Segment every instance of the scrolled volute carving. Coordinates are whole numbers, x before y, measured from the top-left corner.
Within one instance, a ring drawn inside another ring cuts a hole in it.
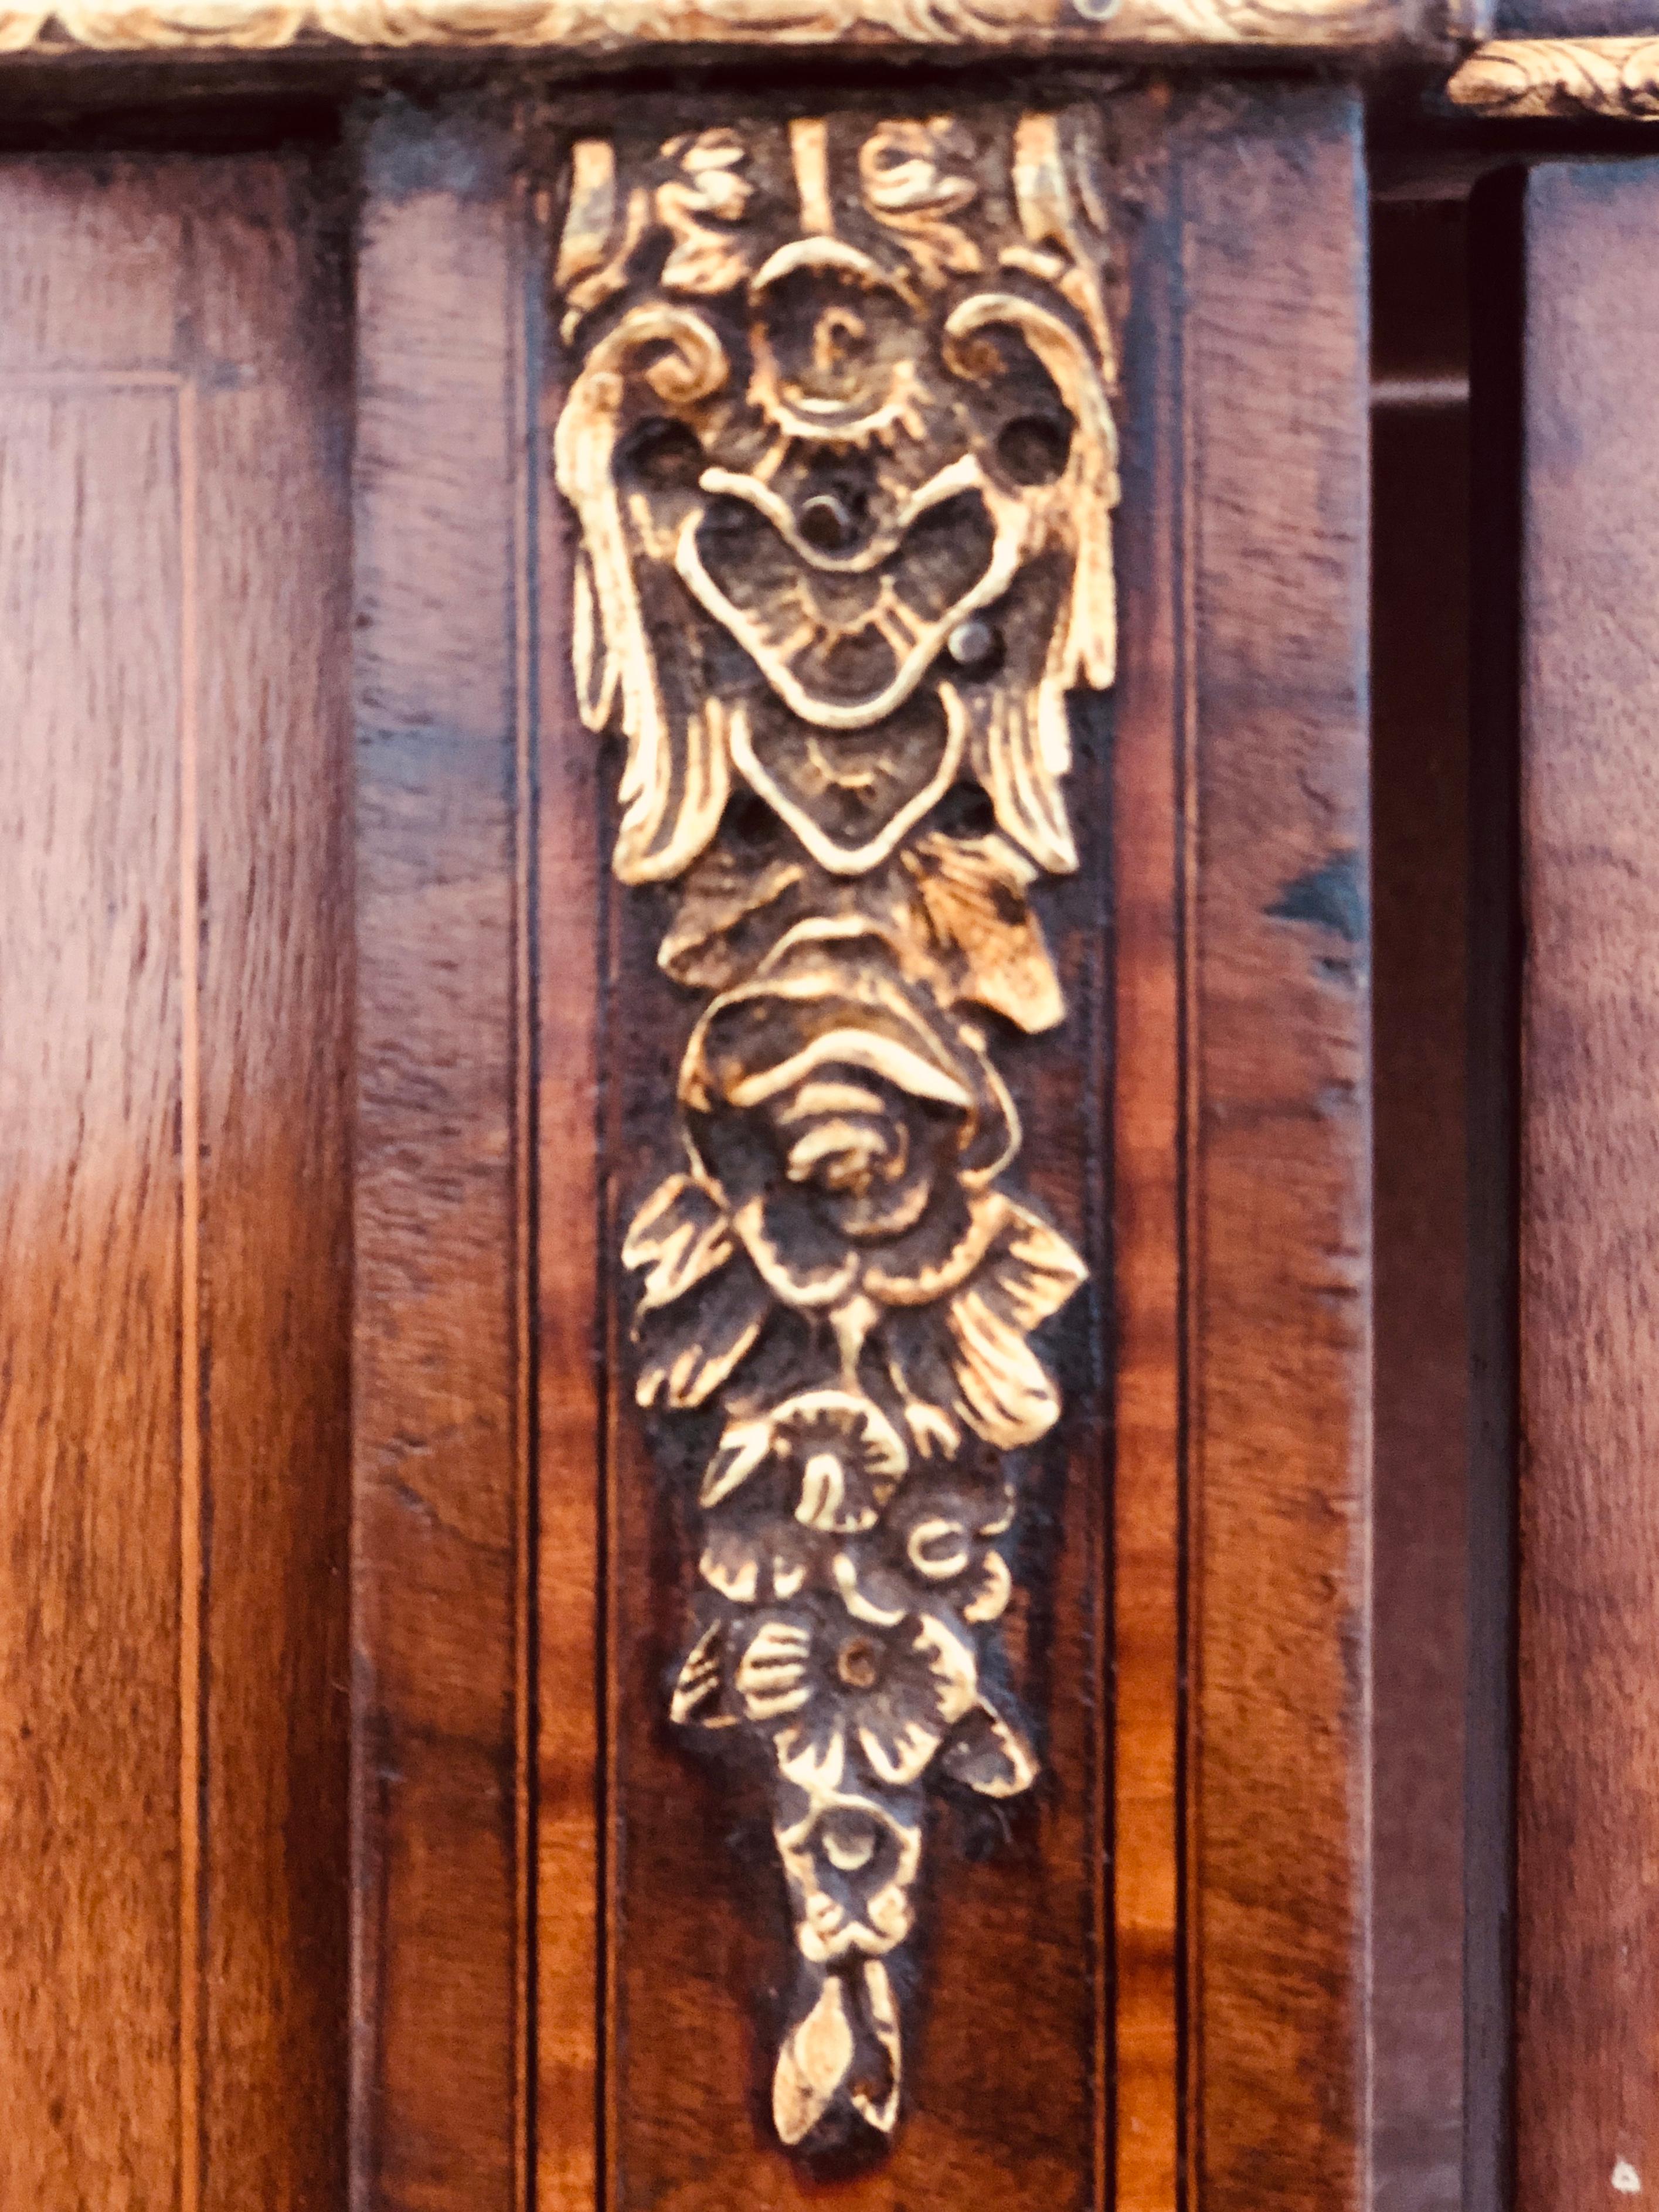
[[[999,1025],[1039,1032],[1063,1018],[1060,984],[1030,895],[1042,877],[1078,865],[1062,785],[1072,757],[1068,695],[1114,677],[1115,283],[1105,189],[1092,116],[1040,112],[705,127],[643,146],[591,139],[576,149],[556,279],[557,313],[575,365],[554,439],[556,477],[580,524],[573,660],[583,718],[625,740],[615,872],[672,890],[660,964],[700,1000],[677,1079],[675,1158],[632,1218],[622,1257],[635,1284],[638,1403],[657,1419],[702,1413],[711,1443],[696,1487],[697,1614],[671,1700],[676,1724],[746,1746],[770,1773],[774,1831],[795,1934],[796,1982],[773,2076],[777,2134],[809,2151],[898,2124],[903,2033],[893,1959],[914,1936],[929,1792],[940,1777],[993,1799],[1029,1790],[1040,1765],[996,1639],[1015,1585],[1018,1449],[1051,1430],[1060,1401],[1035,1336],[1085,1279],[1071,1242],[1012,1186],[1021,1124],[993,1052]]]

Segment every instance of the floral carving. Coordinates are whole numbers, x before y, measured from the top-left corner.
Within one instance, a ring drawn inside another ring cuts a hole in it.
[[[1414,27],[1387,0],[61,0],[61,5],[0,8],[0,53],[58,53],[81,49],[175,53],[272,50],[324,41],[359,48],[555,50],[595,56],[683,43],[823,46],[852,41],[894,47],[1084,51],[1098,46],[1209,45],[1348,48],[1392,43]]]
[[[662,143],[578,146],[555,286],[577,365],[554,439],[557,477],[581,525],[574,657],[580,711],[626,741],[617,874],[672,888],[661,965],[700,1000],[679,1061],[673,1158],[632,1217],[621,1256],[635,1285],[636,1399],[657,1419],[701,1414],[707,1442],[695,1482],[696,1616],[670,1701],[672,1722],[760,1759],[793,1930],[797,1975],[774,2070],[773,2120],[781,2140],[811,2151],[897,2124],[904,2097],[901,2002],[887,1963],[913,1939],[930,1796],[941,1782],[995,1800],[1027,1792],[1040,1763],[997,1639],[1018,1572],[1018,1449],[1045,1436],[1062,1408],[1036,1336],[1084,1280],[1084,1265],[1064,1233],[1008,1185],[1023,1137],[995,1042],[1062,1019],[1060,983],[1030,896],[1045,874],[1077,865],[1061,784],[1070,759],[1067,694],[1113,677],[1114,271],[1093,119],[1073,112],[708,126]]]

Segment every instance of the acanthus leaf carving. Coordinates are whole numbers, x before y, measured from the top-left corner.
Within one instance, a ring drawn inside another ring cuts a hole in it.
[[[710,1442],[685,1509],[697,1527],[696,1620],[669,1702],[674,1723],[763,1757],[797,1971],[773,2073],[775,2132],[809,2155],[861,2130],[891,2135],[905,2099],[899,1958],[914,1937],[930,1797],[941,1780],[994,1801],[1029,1792],[1041,1761],[997,1642],[1019,1571],[1019,1452],[1051,1431],[1062,1408],[1036,1335],[1085,1279],[1070,1239],[1010,1185],[1023,1138],[995,1039],[1055,1027],[1065,1002],[1032,892],[1079,860],[1065,799],[1073,691],[1111,684],[1116,645],[1110,520],[1118,496],[1112,234],[1093,116],[1039,112],[715,125],[662,142],[578,146],[555,289],[574,368],[554,439],[555,472],[580,526],[573,653],[583,718],[624,741],[616,874],[669,890],[662,967],[699,1000],[678,1073],[674,1151],[627,1228],[622,1260],[635,1286],[636,1399],[655,1419],[701,1414]]]

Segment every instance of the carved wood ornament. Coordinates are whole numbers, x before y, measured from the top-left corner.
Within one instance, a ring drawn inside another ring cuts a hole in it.
[[[1642,123],[1659,122],[1659,38],[1650,36],[1497,40],[1480,46],[1464,61],[1447,86],[1453,104],[1492,118],[1605,118]]]
[[[270,51],[313,44],[382,50],[490,48],[600,55],[661,45],[811,46],[852,43],[878,49],[978,48],[1087,52],[1102,48],[1248,46],[1301,50],[1367,50],[1441,39],[1442,25],[1393,0],[57,0],[57,4],[0,7],[0,56],[96,51],[178,54]]]
[[[1031,890],[1077,861],[1062,787],[1070,757],[1067,694],[1114,679],[1111,512],[1117,499],[1111,240],[1094,117],[1085,112],[794,120],[577,145],[555,289],[574,371],[554,439],[557,478],[580,524],[574,655],[583,718],[626,738],[616,873],[673,889],[660,965],[702,1000],[678,1072],[677,1158],[632,1218],[622,1257],[637,1283],[637,1401],[655,1415],[701,1421],[699,1595],[671,1711],[685,1729],[714,1731],[764,1771],[794,1931],[794,1982],[772,2088],[778,2136],[810,2152],[897,2123],[902,2095],[901,2000],[933,1785],[1013,1798],[1040,1771],[999,1646],[1020,1503],[1017,1453],[1058,1419],[1056,1387],[1030,1340],[1085,1278],[1073,1244],[1011,1187],[1021,1127],[993,1052],[996,1030],[1050,1029],[1065,1010]]]

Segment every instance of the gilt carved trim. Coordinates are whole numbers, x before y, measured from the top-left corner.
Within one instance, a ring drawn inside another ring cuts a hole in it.
[[[649,1422],[691,1438],[696,1599],[669,1705],[686,1736],[727,1749],[766,1791],[793,1938],[793,1984],[773,2068],[773,2120],[782,2143],[811,2151],[896,2127],[928,1805],[942,1789],[1014,1800],[1040,1775],[1034,1720],[1013,1695],[999,1630],[1022,1554],[1022,1451],[1052,1429],[1061,1403],[1036,1337],[1085,1279],[1071,1237],[1020,1190],[1021,1121],[999,1063],[1014,1038],[1060,1024],[1066,1006],[1033,894],[1079,860],[1065,798],[1073,692],[1113,682],[1117,275],[1097,114],[1079,110],[717,125],[646,143],[592,139],[576,146],[554,289],[573,373],[553,441],[557,480],[580,526],[573,656],[582,717],[625,740],[615,873],[668,893],[659,963],[688,994],[687,1030],[658,1180],[632,1214],[621,1257],[636,1287],[635,1395]]]
[[[55,8],[0,8],[0,55],[87,51],[199,53],[273,50],[312,43],[377,50],[498,48],[599,58],[663,46],[859,46],[866,51],[917,48],[1013,50],[1032,53],[1210,46],[1330,50],[1439,43],[1446,27],[1391,0],[61,0]]]
[[[1644,123],[1659,120],[1659,36],[1498,40],[1480,47],[1466,60],[1449,81],[1449,97],[1457,106],[1497,118],[1602,117]]]

